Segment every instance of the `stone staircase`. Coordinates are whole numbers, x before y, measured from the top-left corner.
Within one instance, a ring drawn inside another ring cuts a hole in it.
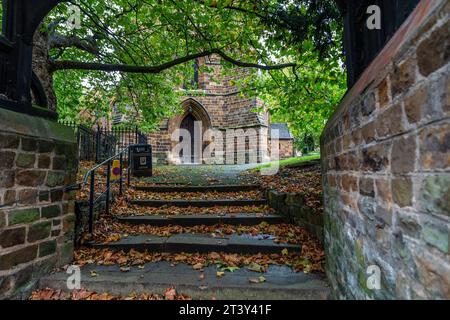
[[[107,266],[91,265],[82,266],[82,287],[90,291],[105,292],[116,295],[127,295],[131,293],[162,293],[169,287],[175,287],[179,293],[190,295],[193,299],[235,299],[239,300],[254,299],[327,299],[329,294],[327,284],[322,275],[295,272],[288,266],[271,265],[262,275],[244,267],[217,277],[217,266],[206,266],[200,271],[187,264],[180,263],[175,265],[162,261],[146,264],[140,268],[134,267],[124,273],[118,265]],[[225,213],[220,214],[152,215],[116,216],[114,221],[135,226],[152,226],[156,227],[173,226],[193,227],[198,226],[210,226],[221,224],[236,226],[254,226],[263,223],[274,225],[287,222],[281,216],[274,214],[248,213],[247,212],[228,214],[226,208],[253,205],[267,205],[266,199],[248,199],[244,197],[237,199],[217,199],[217,193],[259,191],[259,185],[217,185],[215,186],[163,186],[135,187],[139,192],[164,194],[164,199],[133,199],[129,202],[135,206],[150,208],[169,206],[182,208],[197,207],[221,207]],[[151,234],[140,234],[124,237],[119,240],[105,243],[92,242],[85,245],[93,248],[141,252],[162,253],[207,253],[216,252],[245,255],[252,254],[279,254],[286,249],[290,252],[301,252],[302,245],[276,243],[274,236],[265,234],[254,236],[242,234],[222,235],[199,233],[179,233],[163,237]],[[66,290],[67,273],[58,272],[41,279],[39,287]],[[201,200],[183,199],[176,198],[183,192],[194,193],[203,196]],[[208,192],[215,192],[216,198],[209,200],[203,199]],[[259,283],[252,283],[249,279],[261,276],[265,279]],[[90,276],[93,269],[99,276]]]

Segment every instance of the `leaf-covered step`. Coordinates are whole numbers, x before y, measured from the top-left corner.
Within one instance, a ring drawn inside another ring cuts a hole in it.
[[[134,187],[135,190],[150,192],[164,193],[177,192],[231,192],[235,192],[256,190],[260,190],[260,185],[254,184],[243,184],[241,185],[219,185],[197,186],[179,186],[157,185],[149,185],[151,186],[139,185]]]
[[[197,207],[204,207],[227,206],[256,206],[267,205],[267,199],[257,200],[230,200],[226,199],[220,200],[184,200],[178,199],[180,200],[132,200],[131,203],[132,205],[136,205],[152,207],[172,206],[179,207],[190,207],[188,206]]]
[[[237,299],[241,300],[252,299],[282,300],[325,299],[329,298],[329,286],[322,275],[308,274],[301,272],[297,273],[287,266],[270,266],[265,273],[254,272],[248,268],[238,268],[232,272],[226,271],[219,274],[216,266],[205,267],[201,272],[192,268],[192,266],[181,263],[175,265],[164,261],[155,263],[149,263],[139,266],[132,266],[124,273],[124,268],[117,265],[107,266],[101,266],[92,264],[81,267],[82,287],[87,290],[97,292],[107,292],[112,295],[127,296],[131,293],[140,294],[145,293],[166,294],[169,287],[174,287],[178,293],[186,295],[196,299]],[[51,288],[58,290],[67,291],[67,274],[63,271],[40,278],[40,288]]]
[[[162,216],[127,216],[123,217],[117,216],[116,219],[120,222],[136,225],[145,224],[143,225],[161,226],[176,225],[180,226],[211,225],[223,224],[232,225],[244,225],[246,226],[257,225],[263,222],[270,224],[278,224],[286,222],[284,217],[277,215],[250,214],[242,213],[241,214],[211,215],[196,215]]]
[[[87,244],[97,248],[108,248],[114,250],[120,250],[127,251],[134,250],[142,252],[146,251],[151,252],[166,252],[170,253],[177,252],[199,253],[212,252],[216,252],[239,253],[243,254],[266,253],[301,252],[302,247],[300,245],[276,243],[270,235],[260,235],[256,236],[231,234],[233,235],[223,235],[215,237],[210,234],[195,234],[183,233],[169,236],[170,237],[161,237],[149,234],[145,234],[121,238],[120,240],[106,243],[93,243]]]

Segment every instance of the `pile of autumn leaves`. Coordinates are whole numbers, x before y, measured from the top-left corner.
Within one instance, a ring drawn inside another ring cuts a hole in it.
[[[181,295],[176,292],[175,288],[168,288],[163,295],[156,294],[142,293],[141,294],[133,293],[128,296],[118,296],[112,295],[108,293],[98,293],[90,291],[83,289],[78,290],[74,290],[70,292],[64,292],[60,290],[56,290],[49,288],[44,289],[36,291],[32,293],[30,300],[191,300],[191,298],[185,295]]]
[[[323,200],[322,177],[320,165],[310,165],[312,166],[298,167],[281,167],[276,175],[268,175],[268,176],[253,172],[249,173],[245,173],[245,175],[253,175],[256,183],[260,184],[263,189],[270,190],[275,190],[280,193],[288,193],[301,194],[304,200],[306,205],[313,209],[316,214],[323,214]]]

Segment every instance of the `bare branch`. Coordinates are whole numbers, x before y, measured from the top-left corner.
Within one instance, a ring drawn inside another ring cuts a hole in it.
[[[219,49],[212,49],[184,56],[156,66],[138,66],[118,64],[112,64],[94,63],[62,60],[60,61],[51,61],[50,65],[53,71],[62,70],[89,70],[96,71],[115,72],[138,73],[158,73],[175,66],[198,58],[216,54],[222,57],[226,61],[239,67],[248,68],[254,68],[264,70],[279,70],[291,67],[295,67],[296,63],[292,63],[273,65],[262,65],[254,63],[243,62],[235,59],[229,56]]]

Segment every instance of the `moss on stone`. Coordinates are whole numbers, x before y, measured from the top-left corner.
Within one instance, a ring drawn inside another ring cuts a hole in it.
[[[25,223],[29,223],[38,220],[40,217],[39,209],[37,208],[33,208],[29,209],[23,209],[11,211],[9,214],[9,225],[13,225]]]

